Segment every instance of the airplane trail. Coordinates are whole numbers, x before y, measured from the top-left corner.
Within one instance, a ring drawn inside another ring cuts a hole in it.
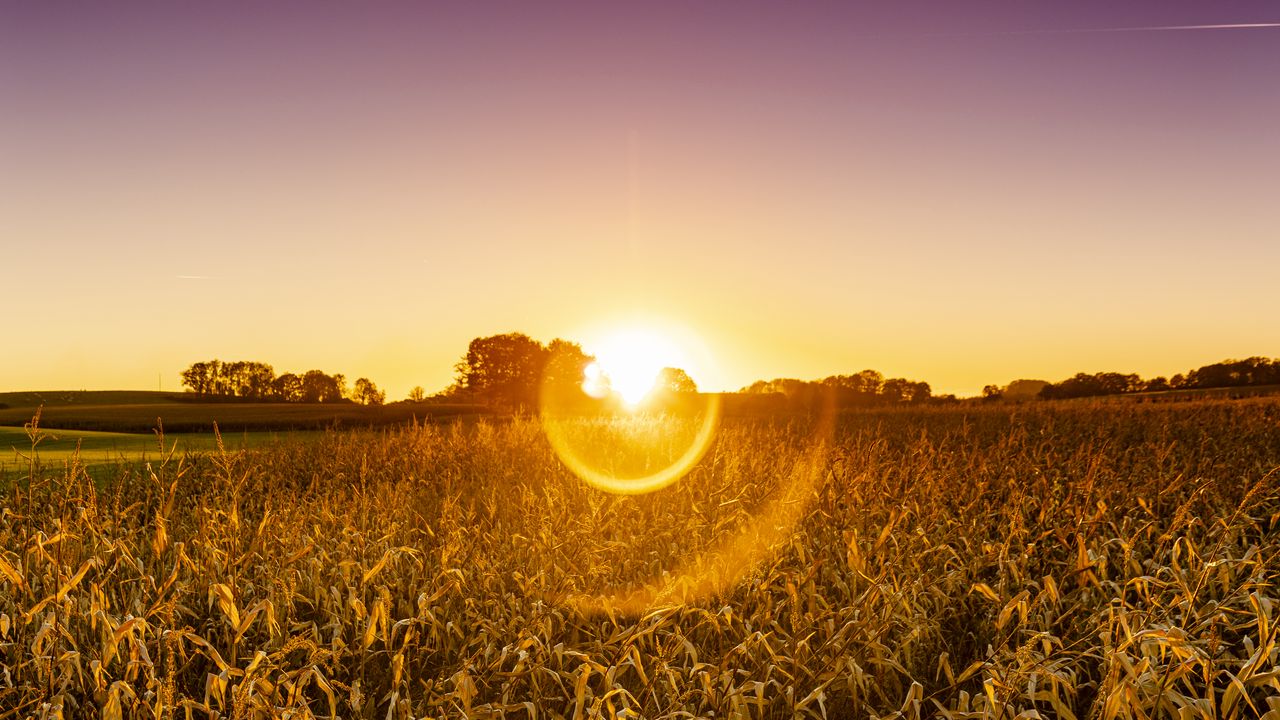
[[[1213,24],[1183,25],[1146,26],[1066,30],[1059,31],[1066,33],[1077,32],[1128,32],[1161,31],[1215,30],[1234,29],[1249,29],[1272,28],[1280,27],[1280,22],[1260,22],[1258,23],[1235,23]]]
[[[1250,23],[1229,23],[1207,24],[1106,27],[1084,28],[1053,28],[980,32],[950,33],[928,33],[926,37],[971,37],[1084,34],[1118,33],[1166,32],[1209,30],[1273,29],[1280,28],[1280,22],[1254,22]]]

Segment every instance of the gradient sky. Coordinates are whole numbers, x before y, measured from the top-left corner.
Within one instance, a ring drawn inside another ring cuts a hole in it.
[[[0,2],[0,269],[9,317],[0,350],[0,390],[178,388],[178,371],[197,359],[259,359],[282,371],[315,368],[372,378],[398,399],[413,385],[442,389],[471,337],[520,330],[547,341],[644,319],[696,332],[716,362],[694,374],[704,388],[734,388],[772,376],[812,378],[867,369],[931,382],[936,392],[976,393],[984,384],[1106,370],[1168,375],[1229,357],[1280,352],[1280,28],[1113,31],[1118,28],[1280,22],[1276,3],[752,3],[119,3]]]

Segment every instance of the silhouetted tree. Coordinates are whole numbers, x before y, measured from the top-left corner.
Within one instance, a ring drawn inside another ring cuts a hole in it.
[[[856,381],[855,390],[860,393],[873,395],[881,393],[885,378],[879,371],[868,369],[859,372],[854,377]]]
[[[556,338],[546,345],[542,373],[546,384],[560,391],[581,389],[587,367],[595,361],[594,357],[584,352],[578,343]]]
[[[655,391],[663,393],[685,394],[698,392],[697,385],[684,369],[665,367],[659,373],[655,383]]]
[[[258,399],[268,397],[271,393],[272,383],[275,378],[274,372],[270,365],[264,363],[249,361],[237,361],[223,362],[216,359],[210,361],[194,363],[181,373],[182,383],[193,392],[200,395],[239,397]]]
[[[409,392],[407,399],[413,402],[420,402],[424,400],[426,395],[425,390],[422,386],[414,386]]]
[[[994,384],[990,384],[983,387],[982,392],[983,399],[989,401],[994,401],[1002,398],[1002,392],[1000,387]]]
[[[341,400],[345,395],[345,376],[341,374],[329,375],[319,370],[309,370],[301,377],[301,401],[311,403],[334,402]]]
[[[1253,357],[1243,360],[1228,360],[1200,367],[1187,373],[1186,386],[1194,388],[1235,387],[1275,384],[1280,383],[1280,361],[1274,361],[1261,357]]]
[[[929,383],[897,378],[886,380],[882,374],[873,370],[864,370],[852,375],[833,375],[818,381],[809,382],[790,378],[780,378],[768,381],[758,381],[743,388],[740,392],[754,394],[777,394],[785,397],[787,405],[795,409],[806,409],[811,411],[833,401],[839,408],[880,403],[924,402],[932,399],[932,391]]]
[[[181,373],[182,384],[198,395],[206,395],[211,393],[212,387],[211,369],[208,362],[195,362]]]
[[[1145,384],[1137,374],[1124,374],[1112,372],[1104,372],[1093,374],[1081,373],[1055,384],[1046,385],[1039,395],[1046,399],[1102,396],[1135,392],[1142,390]]]
[[[369,405],[382,405],[385,401],[385,393],[379,390],[373,382],[367,378],[357,378],[354,386],[353,399],[360,404]]]
[[[880,396],[883,400],[890,403],[921,402],[928,400],[931,395],[931,388],[928,383],[911,381],[903,378],[886,379],[882,384]]]
[[[277,377],[272,384],[272,395],[278,399],[290,402],[300,402],[304,399],[303,378],[293,373],[286,373]]]
[[[908,402],[917,403],[925,402],[932,399],[932,389],[929,383],[922,381],[915,381],[910,384]]]
[[[1050,384],[1046,381],[1038,380],[1019,379],[1012,382],[1007,386],[1001,390],[1001,394],[1004,399],[1011,400],[1033,400],[1037,398],[1044,387]]]
[[[196,394],[219,397],[238,397],[253,400],[275,399],[291,402],[333,402],[341,400],[347,396],[345,377],[341,374],[330,375],[318,370],[312,370],[301,376],[291,373],[285,373],[277,377],[271,365],[262,362],[237,360],[224,362],[215,360],[194,363],[181,373],[182,384]]]
[[[472,340],[464,357],[455,367],[457,378],[453,393],[467,395],[481,401],[514,409],[535,407],[540,383],[547,359],[547,350],[540,343],[521,333],[506,333]]]
[[[1163,391],[1171,389],[1169,381],[1163,377],[1156,377],[1146,382],[1143,390],[1149,392]]]

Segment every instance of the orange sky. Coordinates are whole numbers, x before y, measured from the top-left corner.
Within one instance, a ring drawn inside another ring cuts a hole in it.
[[[1280,355],[1276,168],[1280,166],[1280,29],[1092,32],[1104,28],[1263,21],[1265,5],[1083,4],[1073,9],[941,4],[929,13],[816,4],[789,9],[771,5],[460,7],[301,5],[186,7],[38,3],[0,9],[0,246],[9,322],[0,353],[0,390],[178,388],[179,370],[200,358],[256,359],[293,372],[313,368],[372,378],[399,399],[414,385],[443,389],[471,337],[518,330],[546,341],[638,321],[679,326],[700,337],[708,356],[693,375],[705,389],[734,389],[765,377],[814,378],[868,368],[932,383],[935,392],[976,393],[985,384],[1103,370],[1167,375],[1232,356]]]

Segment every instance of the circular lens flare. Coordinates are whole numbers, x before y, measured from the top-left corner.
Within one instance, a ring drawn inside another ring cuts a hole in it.
[[[558,378],[544,377],[540,399],[540,422],[553,449],[569,469],[591,486],[611,493],[631,495],[656,491],[684,477],[706,454],[720,426],[721,400],[718,394],[679,393],[679,402],[671,404],[672,395],[666,395],[667,407],[654,387],[669,357],[653,349],[662,343],[635,341],[636,333],[627,333],[610,342],[588,348],[596,357],[576,356],[576,370]],[[836,417],[834,396],[827,397],[809,442],[772,497],[755,511],[743,527],[655,576],[596,592],[571,593],[548,598],[586,613],[639,614],[656,608],[693,602],[728,590],[780,548],[805,513],[825,470]]]
[[[660,608],[686,605],[728,591],[785,545],[794,529],[805,517],[828,468],[830,448],[834,440],[836,412],[833,396],[828,396],[804,449],[766,502],[737,531],[698,551],[655,576],[596,592],[569,593],[552,599],[586,614],[638,616]]]
[[[617,465],[626,464],[627,457],[622,457],[618,463],[607,463],[601,460],[601,443],[610,443],[614,455],[649,455],[657,443],[641,428],[621,427],[621,431],[609,437],[585,418],[548,411],[545,402],[541,418],[544,431],[553,449],[561,460],[573,473],[593,487],[616,494],[641,494],[653,492],[672,484],[688,473],[702,458],[710,447],[719,425],[720,413],[720,397],[713,394],[705,397],[705,405],[699,415],[695,416],[692,437],[681,454],[668,464],[651,472],[635,474],[618,472]],[[683,434],[668,430],[667,435],[680,434],[689,435],[690,418],[654,417],[651,424],[686,430]],[[606,418],[603,423],[617,426],[621,420]],[[584,428],[597,432],[583,432]]]
[[[568,383],[566,373],[544,377],[540,397],[540,420],[554,451],[570,470],[593,487],[620,495],[654,492],[680,479],[700,461],[712,443],[720,421],[720,395],[696,393],[694,386],[665,387],[669,382],[658,383],[667,368],[682,368],[688,356],[666,336],[642,328],[616,330],[586,347],[591,356],[579,355],[577,377]]]

